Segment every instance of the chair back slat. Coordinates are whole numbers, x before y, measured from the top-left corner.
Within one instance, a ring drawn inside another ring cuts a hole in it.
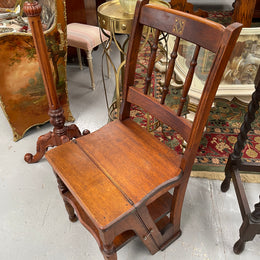
[[[158,48],[158,44],[160,33],[160,31],[159,30],[155,30],[154,42],[153,43],[151,47],[151,53],[148,67],[147,71],[147,75],[145,81],[144,93],[147,94],[148,90],[150,86],[152,77],[152,73],[154,68],[156,57],[157,50]]]
[[[177,114],[179,116],[181,115],[184,105],[186,101],[189,90],[191,85],[195,70],[196,64],[197,66],[197,61],[200,49],[200,46],[196,45],[196,47],[194,51],[193,57],[190,63],[189,72],[188,70],[187,76],[184,83],[183,87],[182,96],[180,102],[180,103]]]
[[[171,57],[168,68],[166,72],[165,79],[165,84],[164,84],[162,96],[161,100],[161,104],[164,104],[167,93],[168,94],[170,82],[172,77],[173,71],[175,66],[175,62],[177,57],[177,53],[180,41],[180,39],[181,38],[177,37],[176,38],[173,50],[171,54]]]
[[[221,41],[223,31],[226,30],[224,26],[205,19],[203,18],[191,15],[190,14],[167,8],[159,7],[155,5],[150,4],[143,8],[140,19],[140,23],[154,28],[158,28],[159,30],[178,36],[187,41],[196,43],[198,45],[213,52],[216,52],[219,46],[219,42]],[[156,17],[156,19],[151,19],[151,17]],[[194,17],[191,19],[189,18]]]
[[[176,131],[183,134],[181,134],[185,141],[188,141],[191,131],[192,124],[188,120],[183,117],[178,117],[175,111],[172,110],[166,106],[161,104],[153,98],[149,96],[144,94],[140,91],[136,89],[133,87],[129,87],[128,96],[127,98],[130,103],[140,106],[145,110],[149,111],[149,112],[153,115],[160,121],[169,126]]]

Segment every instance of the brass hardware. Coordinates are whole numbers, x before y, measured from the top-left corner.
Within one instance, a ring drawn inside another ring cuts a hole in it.
[[[116,33],[130,34],[131,31],[134,14],[130,14],[126,13],[122,7],[119,2],[119,0],[111,0],[113,1],[108,1],[104,3],[97,8],[98,19],[103,22],[99,25],[104,29],[111,31],[113,30],[115,34]],[[154,4],[157,4],[166,7],[170,8],[170,4],[162,0],[151,0],[150,2]],[[113,22],[114,28],[111,28],[111,21]]]

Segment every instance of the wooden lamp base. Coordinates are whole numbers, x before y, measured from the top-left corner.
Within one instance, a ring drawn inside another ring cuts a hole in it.
[[[36,154],[34,155],[30,153],[26,153],[24,157],[24,160],[28,163],[33,163],[37,162],[42,158],[49,147],[53,147],[67,142],[74,138],[77,138],[83,135],[90,133],[89,130],[84,130],[82,134],[81,133],[78,127],[74,124],[67,126],[64,125],[65,121],[62,108],[59,109],[55,111],[53,110],[49,111],[49,114],[51,118],[50,122],[51,122],[54,127],[53,131],[51,131],[39,137],[37,141],[36,150]]]

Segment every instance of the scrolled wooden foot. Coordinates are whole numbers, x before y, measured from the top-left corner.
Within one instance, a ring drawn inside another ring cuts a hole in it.
[[[39,137],[37,141],[36,149],[36,153],[37,154],[33,155],[29,153],[25,154],[24,159],[27,163],[35,163],[39,161],[44,155],[50,146],[51,147],[57,146],[59,145],[67,142],[71,139],[67,137],[69,136],[64,135],[60,136],[56,135],[54,132],[50,132],[46,134]]]
[[[224,192],[228,191],[230,187],[231,178],[232,170],[232,154],[231,154],[228,159],[227,163],[225,167],[225,178],[222,183],[221,186],[221,191]]]
[[[24,157],[24,160],[28,163],[32,163],[33,157],[34,156],[30,153],[26,153]]]
[[[221,191],[224,192],[228,191],[230,187],[231,178],[230,177],[226,177],[223,181],[221,185]]]
[[[36,152],[35,156],[30,153],[25,154],[24,159],[27,163],[35,163],[39,161],[44,155],[50,146],[51,147],[57,146],[67,142],[74,138],[78,138],[78,137],[82,136],[81,132],[75,124],[71,124],[73,125],[65,126],[62,128],[54,128],[53,132],[50,132],[46,134],[39,137],[37,143]],[[91,132],[88,130],[83,130],[83,135],[87,135]]]
[[[235,254],[239,254],[242,253],[245,247],[245,242],[244,242],[240,239],[234,244],[233,251]]]
[[[36,153],[37,154],[33,155],[30,153],[26,153],[24,157],[24,160],[28,163],[33,163],[37,162],[43,157],[45,153],[48,148],[55,145],[55,140],[53,137],[53,133],[51,132],[48,133],[39,137],[37,141],[36,149]]]

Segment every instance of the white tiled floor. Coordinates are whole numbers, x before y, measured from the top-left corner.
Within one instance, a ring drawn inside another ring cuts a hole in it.
[[[25,153],[30,152],[34,153],[37,137],[53,129],[49,124],[31,129],[22,140],[13,143],[12,131],[1,109],[0,116],[0,123],[1,127],[0,136],[1,151],[0,156],[0,206],[1,210],[0,217],[0,259],[7,260],[26,259],[81,260],[85,259],[92,260],[103,259],[95,241],[79,222],[70,223],[61,198],[58,192],[56,181],[51,168],[45,159],[35,164],[30,165],[24,162],[23,157]],[[130,243],[118,252],[118,259],[127,260],[137,260],[154,259],[158,260],[179,259],[208,259],[215,260],[224,259],[228,260],[235,259],[241,259],[256,260],[260,259],[260,237],[256,236],[255,240],[247,243],[245,251],[239,256],[235,255],[232,250],[233,244],[238,238],[238,231],[242,222],[233,186],[226,194],[220,192],[220,181],[195,178],[191,178],[187,189],[182,218],[182,236],[164,251],[151,256],[144,246],[136,239]],[[89,82],[88,67],[81,71],[75,66],[68,66],[68,87],[71,110],[76,120],[75,122],[81,130],[87,128],[92,131],[96,130],[106,123],[108,119],[107,115],[99,62],[100,50],[93,52],[96,81],[96,90],[92,92]],[[260,184],[246,183],[245,187],[251,207],[257,202],[260,188]],[[110,100],[112,99],[114,88],[113,78],[106,80]]]

